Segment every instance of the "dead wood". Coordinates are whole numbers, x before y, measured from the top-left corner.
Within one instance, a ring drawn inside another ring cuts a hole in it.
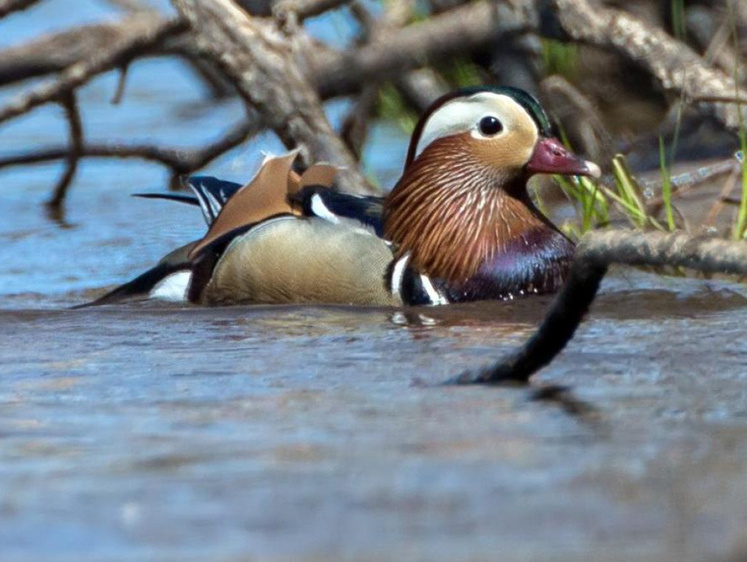
[[[91,57],[93,53],[101,53],[133,42],[142,44],[141,37],[151,36],[154,32],[154,18],[152,14],[139,14],[122,19],[117,22],[86,25],[48,35],[27,43],[0,51],[0,86],[60,71]]]
[[[31,6],[40,0],[0,0],[0,19],[16,11],[20,11],[25,9]]]
[[[171,171],[172,187],[178,187],[178,180],[181,175],[188,174],[205,166],[227,151],[239,145],[252,135],[260,130],[256,119],[245,121],[234,127],[222,137],[204,147],[196,149],[172,148],[149,144],[95,143],[82,143],[79,149],[79,157],[139,159],[161,164]],[[43,163],[67,158],[72,151],[67,145],[30,151],[10,156],[0,157],[0,169],[13,166]]]
[[[533,374],[551,362],[572,338],[591,304],[610,265],[619,264],[634,266],[667,266],[682,267],[708,273],[747,275],[747,243],[729,241],[717,238],[692,236],[684,232],[667,233],[611,230],[589,232],[580,240],[577,255],[565,285],[554,301],[540,326],[532,337],[518,349],[509,353],[490,366],[468,371],[450,380],[445,384],[487,384],[526,383]]]
[[[282,19],[286,19],[292,14],[300,21],[307,18],[317,16],[325,12],[338,8],[343,5],[350,3],[351,0],[275,0],[272,4],[271,11],[274,16]]]
[[[0,109],[0,123],[23,114],[40,105],[57,100],[69,92],[86,83],[98,74],[127,63],[135,56],[150,46],[159,42],[165,38],[184,29],[184,24],[178,19],[152,21],[141,33],[118,40],[105,51],[96,53],[87,58],[68,67],[56,77],[28,90]]]
[[[529,0],[526,4],[537,6],[544,4],[542,33],[593,45],[615,51],[640,65],[652,75],[664,91],[687,100],[716,97],[732,96],[747,97],[747,93],[736,84],[732,77],[711,66],[690,48],[667,33],[621,10],[603,9],[584,0],[551,0],[544,2],[537,0]],[[724,126],[733,131],[739,131],[739,115],[735,107],[717,102],[699,102],[697,107],[717,118]]]
[[[316,59],[309,70],[322,97],[350,94],[357,91],[364,82],[375,80],[384,80],[393,77],[406,70],[422,67],[443,58],[485,47],[505,34],[526,32],[538,27],[531,14],[507,5],[478,1],[432,17],[427,20],[404,27],[386,34],[383,38],[346,52],[329,53]]]
[[[48,205],[53,211],[59,210],[65,197],[67,191],[75,175],[84,146],[83,127],[75,94],[72,91],[64,95],[61,101],[69,126],[70,141],[66,161],[66,168],[62,176],[53,190],[52,198],[49,200]]]
[[[593,45],[618,53],[650,72],[664,91],[689,101],[733,131],[739,128],[738,107],[732,100],[747,98],[730,76],[656,26],[621,10],[601,9],[587,0],[521,0],[450,2],[421,22],[407,25],[412,9],[411,1],[388,4],[387,15],[378,22],[369,16],[368,28],[379,29],[358,45],[340,52],[313,40],[297,22],[345,4],[346,0],[237,0],[243,10],[231,0],[173,0],[183,19],[165,20],[153,12],[143,12],[143,4],[136,0],[115,0],[129,15],[119,22],[78,27],[0,52],[0,85],[53,72],[59,73],[54,79],[35,86],[0,109],[0,123],[48,102],[56,103],[95,76],[111,69],[125,70],[132,61],[145,56],[180,56],[187,60],[218,96],[239,92],[257,113],[264,126],[274,129],[288,147],[299,146],[306,161],[328,161],[344,168],[340,184],[345,189],[366,194],[372,190],[357,170],[355,158],[326,120],[320,100],[364,91],[349,128],[357,148],[377,97],[373,93],[384,80],[390,80],[408,102],[421,110],[446,88],[430,65],[451,56],[478,53],[486,49],[500,53],[500,41],[525,33]],[[0,16],[32,5],[34,0],[0,0]],[[97,152],[84,146],[82,157]],[[269,16],[265,18],[249,16],[248,12]],[[351,12],[360,11],[360,5],[352,4]],[[108,152],[99,144],[99,153]]]
[[[313,87],[299,67],[293,49],[293,41],[288,40],[273,23],[250,17],[229,0],[173,0],[176,7],[193,28],[197,45],[205,54],[213,59],[233,82],[244,99],[260,113],[265,124],[276,132],[287,147],[300,147],[304,162],[326,161],[342,168],[338,182],[342,188],[355,193],[372,193],[373,189],[358,171],[355,158],[329,124]]]

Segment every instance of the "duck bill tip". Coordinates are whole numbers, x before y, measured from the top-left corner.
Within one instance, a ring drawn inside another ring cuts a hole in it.
[[[587,176],[595,178],[601,177],[601,170],[598,165],[590,161],[585,160],[565,147],[557,138],[542,138],[537,143],[530,159],[524,168],[531,174],[553,174]]]
[[[586,174],[580,174],[582,175],[586,175],[593,178],[597,179],[601,178],[602,174],[601,168],[593,162],[584,160],[584,164],[587,170]]]

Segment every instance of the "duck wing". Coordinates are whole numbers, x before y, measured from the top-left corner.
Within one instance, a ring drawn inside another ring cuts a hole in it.
[[[384,198],[372,196],[362,196],[339,192],[323,185],[309,185],[301,189],[296,193],[289,196],[291,203],[298,207],[304,216],[315,216],[336,224],[342,221],[355,221],[364,227],[372,230],[380,238],[383,234],[382,218]]]

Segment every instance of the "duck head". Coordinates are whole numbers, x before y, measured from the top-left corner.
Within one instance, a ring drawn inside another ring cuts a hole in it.
[[[562,237],[551,223],[533,205],[527,193],[527,180],[536,173],[593,176],[600,176],[599,167],[569,151],[552,135],[549,120],[537,100],[522,90],[506,87],[484,87],[457,91],[437,100],[420,120],[412,136],[403,174],[385,202],[384,217],[384,235],[396,244],[400,255],[409,255],[411,267],[428,276],[459,284],[477,274],[481,267],[523,240],[540,240],[536,233],[549,232]]]

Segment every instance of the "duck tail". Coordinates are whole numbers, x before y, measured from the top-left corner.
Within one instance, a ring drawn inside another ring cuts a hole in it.
[[[110,304],[127,301],[140,300],[153,296],[154,292],[158,291],[160,297],[170,300],[186,300],[186,291],[192,272],[192,263],[187,256],[196,243],[192,242],[173,251],[166,256],[156,265],[132,280],[116,288],[95,300],[71,307],[74,309],[79,309]],[[184,279],[173,277],[184,273]]]

